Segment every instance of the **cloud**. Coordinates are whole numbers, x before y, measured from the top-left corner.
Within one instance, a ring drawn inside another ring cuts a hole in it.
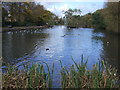
[[[107,2],[107,0],[34,0],[37,2]],[[117,1],[118,0],[116,0],[116,1]]]
[[[49,10],[50,11],[60,17],[63,17],[64,16],[63,11],[67,11],[69,9],[69,5],[64,3],[60,3],[56,2],[58,3],[52,2],[42,2],[39,4],[44,5],[45,9]]]
[[[52,8],[47,8],[47,10],[49,10],[54,13],[60,17],[63,17],[64,16],[63,11],[65,11],[69,9],[68,4],[63,4],[63,5],[59,7],[55,6],[50,7]]]
[[[90,12],[94,12],[98,9],[99,9],[103,8],[104,2],[64,2],[66,3],[60,2],[61,3],[57,2],[41,2],[39,3],[45,7],[45,9],[46,9],[50,11],[60,17],[63,17],[64,16],[64,12],[62,11],[67,11],[69,8],[74,9],[76,8],[81,10],[82,11],[81,15],[84,15]]]
[[[65,4],[60,7],[58,9],[61,11],[65,10],[65,11],[69,9],[69,8],[68,4]]]
[[[88,13],[92,13],[99,9],[102,9],[104,4],[105,3],[99,3],[101,2],[97,3],[86,3],[78,5],[76,8],[80,9],[82,11],[82,15],[84,15]]]

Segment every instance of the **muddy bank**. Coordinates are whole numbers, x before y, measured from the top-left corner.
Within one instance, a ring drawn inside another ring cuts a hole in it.
[[[38,29],[42,29],[51,27],[53,26],[27,26],[29,27],[25,26],[27,27],[4,27],[2,28],[2,32],[17,31],[18,30],[25,30]]]

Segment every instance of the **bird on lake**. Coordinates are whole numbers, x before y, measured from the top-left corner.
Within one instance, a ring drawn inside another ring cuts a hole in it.
[[[64,35],[60,37],[65,37],[67,35]]]
[[[46,48],[46,51],[50,49],[48,48]]]
[[[107,42],[106,42],[108,46],[109,44],[108,40]]]

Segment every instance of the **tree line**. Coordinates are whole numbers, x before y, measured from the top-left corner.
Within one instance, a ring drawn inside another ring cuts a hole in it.
[[[81,16],[81,12],[83,12],[79,9],[70,9],[64,12],[65,16],[62,18],[60,18],[51,12],[45,9],[43,5],[37,4],[34,2],[3,2],[2,5],[2,26],[6,26],[10,25],[15,26],[34,26],[39,25],[37,26],[46,25],[55,25],[64,24],[70,27],[86,27],[100,29],[104,29],[108,31],[113,32],[119,33],[120,31],[118,30],[120,21],[119,14],[120,16],[120,2],[109,2],[105,3],[105,7],[102,9],[98,10],[93,13],[89,13],[83,16]]]
[[[65,12],[65,17],[64,17],[66,20],[66,24],[70,27],[86,27],[99,29],[103,29],[107,31],[119,33],[120,31],[118,30],[120,21],[119,14],[120,16],[120,2],[107,2],[106,4],[105,2],[105,7],[102,9],[98,10],[93,13],[89,13],[83,16],[80,15],[81,13],[82,12],[78,9],[74,10],[76,9],[69,9],[69,10]],[[74,13],[78,12],[79,12],[79,15],[74,14]]]
[[[37,4],[34,2],[3,2],[2,5],[2,26],[12,25],[13,26],[28,26],[33,25],[31,26],[36,25],[47,25],[60,24],[61,22],[63,23],[60,17],[59,19],[58,16],[57,16],[51,12],[47,10],[42,6],[44,5]]]

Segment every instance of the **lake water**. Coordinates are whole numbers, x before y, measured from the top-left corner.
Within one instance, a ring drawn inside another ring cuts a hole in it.
[[[46,62],[47,63],[51,66],[53,62],[55,64],[55,68],[54,83],[55,81],[54,87],[59,87],[59,75],[58,71],[60,70],[60,65],[59,60],[61,60],[64,66],[65,65],[67,67],[71,66],[73,63],[72,58],[78,63],[79,63],[81,59],[81,55],[83,55],[85,60],[89,59],[88,60],[88,69],[91,69],[93,64],[97,63],[99,58],[100,60],[105,59],[106,59],[107,62],[117,68],[118,66],[118,37],[119,36],[108,33],[95,31],[94,29],[88,28],[72,28],[70,29],[65,26],[54,26],[51,28],[44,29],[30,30],[26,30],[10,32],[6,32],[2,34],[2,47],[3,65],[5,65],[5,63],[15,64],[19,64],[23,63],[28,60],[33,62],[42,61]]]

